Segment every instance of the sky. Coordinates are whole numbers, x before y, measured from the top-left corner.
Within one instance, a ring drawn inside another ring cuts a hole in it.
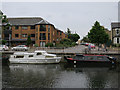
[[[2,12],[9,17],[41,17],[51,23],[57,28],[65,32],[67,29],[68,27],[72,32],[73,33],[77,33],[80,35],[81,39],[86,35],[87,35],[89,31],[92,27],[94,25],[95,21],[99,21],[101,25],[110,30],[111,30],[111,22],[117,22],[118,20],[118,2],[13,2],[4,2],[6,1],[2,2]]]

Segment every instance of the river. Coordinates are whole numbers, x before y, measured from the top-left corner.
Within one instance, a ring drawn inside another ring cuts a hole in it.
[[[64,63],[60,64],[52,64],[36,65],[16,64],[12,64],[8,66],[3,66],[2,69],[2,87],[5,88],[118,88],[119,84],[119,78],[120,76],[119,71],[120,67],[117,66],[116,68],[106,67],[81,67],[77,68],[73,67],[69,67],[69,65],[67,64],[63,64]]]

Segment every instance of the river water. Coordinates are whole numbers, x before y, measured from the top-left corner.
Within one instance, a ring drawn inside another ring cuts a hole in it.
[[[118,88],[119,86],[119,78],[120,76],[119,71],[120,67],[117,66],[116,68],[106,67],[78,67],[80,68],[73,67],[69,67],[69,65],[67,64],[53,64],[35,65],[17,64],[13,64],[8,66],[3,66],[2,69],[2,87],[5,88]]]

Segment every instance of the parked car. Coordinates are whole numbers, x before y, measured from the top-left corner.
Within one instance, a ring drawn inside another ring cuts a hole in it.
[[[93,44],[89,44],[91,48],[95,48],[95,45]]]
[[[27,51],[29,48],[25,45],[19,45],[15,47],[10,48],[12,49],[10,50],[16,51],[20,50]]]
[[[8,46],[4,45],[0,45],[0,50],[5,51],[9,50]]]
[[[87,43],[80,43],[80,45],[85,45]]]
[[[90,43],[85,43],[85,46],[88,46],[89,44]]]

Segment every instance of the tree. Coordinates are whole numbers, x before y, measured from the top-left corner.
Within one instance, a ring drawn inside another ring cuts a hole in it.
[[[107,43],[108,39],[109,41],[109,36],[108,35],[105,31],[105,29],[102,25],[101,27],[98,21],[96,21],[94,25],[90,31],[89,33],[88,31],[88,39],[89,39],[91,43],[95,43],[98,44],[99,47],[99,44],[103,44]]]
[[[48,43],[44,46],[47,47],[53,47],[54,46],[53,43]]]
[[[80,37],[77,33],[73,34],[71,32],[69,28],[67,28],[67,32],[68,38],[69,39],[73,42],[77,42],[78,40],[79,38],[80,40]]]
[[[69,28],[67,28],[67,33],[70,34],[71,34],[71,32]]]
[[[27,46],[30,46],[31,42],[32,43],[30,35],[28,35],[27,42]]]
[[[89,41],[88,36],[84,36],[86,37],[83,37],[82,41],[86,42],[90,42],[90,39]]]
[[[68,34],[68,38],[73,42],[77,42],[78,40],[79,38],[80,40],[80,36],[77,34]]]
[[[4,45],[8,42],[6,40],[2,40],[2,44]]]

